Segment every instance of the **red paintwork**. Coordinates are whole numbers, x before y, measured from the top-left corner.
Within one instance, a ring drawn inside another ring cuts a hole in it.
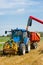
[[[35,32],[30,32],[30,42],[39,42],[40,40],[40,36]]]
[[[40,36],[35,32],[30,32],[30,42],[39,42],[40,40]],[[30,16],[28,17],[32,20],[34,20],[39,23],[43,24],[43,21],[36,18],[32,16]],[[28,29],[28,25],[26,29],[27,31]]]
[[[29,17],[29,18],[34,20],[42,24],[43,24],[43,21],[36,18],[32,16]]]

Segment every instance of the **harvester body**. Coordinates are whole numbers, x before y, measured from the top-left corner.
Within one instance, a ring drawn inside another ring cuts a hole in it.
[[[30,40],[32,49],[33,48],[37,48],[37,42],[41,41],[40,40],[40,34],[35,32],[31,32],[30,35]],[[43,21],[35,17],[31,16],[30,15],[27,23],[26,31],[27,30],[28,32],[28,27],[31,26],[32,26],[32,20],[34,20],[39,23],[43,24]]]

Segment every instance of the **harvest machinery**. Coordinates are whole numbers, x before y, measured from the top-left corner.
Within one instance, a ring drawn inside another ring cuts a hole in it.
[[[16,53],[23,54],[24,56],[25,52],[30,52],[30,46],[33,48],[37,48],[37,42],[41,41],[40,40],[40,35],[38,33],[34,32],[29,32],[28,30],[28,26],[31,26],[32,24],[32,19],[37,21],[38,22],[43,24],[43,21],[40,20],[32,16],[30,16],[27,24],[26,30],[24,29],[16,29],[9,31],[5,31],[5,33],[10,32],[11,32],[11,40],[6,42],[5,43],[3,47],[3,53],[6,54],[11,53],[18,54]],[[28,39],[27,37],[28,35]],[[31,43],[31,44],[30,45],[30,43]]]
[[[37,42],[41,41],[40,40],[40,34],[35,32],[30,32],[30,38],[31,48],[37,48]],[[28,32],[28,27],[31,26],[32,26],[32,20],[34,20],[39,23],[43,24],[43,21],[36,18],[37,17],[30,16],[29,17],[26,29]]]
[[[15,29],[10,31],[5,31],[5,33],[10,32],[11,32],[11,36],[12,40],[10,41],[5,42],[3,49],[3,53],[6,54],[11,53],[18,54],[16,53],[23,54],[24,56],[25,52],[30,52],[30,44],[28,39],[28,42],[26,44],[27,38],[27,32],[28,34],[28,38],[29,36],[29,31],[22,29]]]

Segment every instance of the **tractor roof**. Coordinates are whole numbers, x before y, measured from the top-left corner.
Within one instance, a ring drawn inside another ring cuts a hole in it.
[[[11,29],[14,31],[19,31],[26,32],[30,32],[24,29],[20,29],[16,28],[17,29]]]

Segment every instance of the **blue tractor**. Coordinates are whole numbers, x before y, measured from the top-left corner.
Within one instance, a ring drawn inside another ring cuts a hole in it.
[[[30,32],[24,29],[17,29],[19,28],[15,29],[13,31],[13,29],[10,31],[5,31],[5,33],[10,32],[11,32],[11,40],[6,42],[5,43],[3,47],[3,53],[6,54],[11,53],[18,54],[16,53],[23,54],[24,56],[25,52],[30,52],[30,47],[29,38]]]

